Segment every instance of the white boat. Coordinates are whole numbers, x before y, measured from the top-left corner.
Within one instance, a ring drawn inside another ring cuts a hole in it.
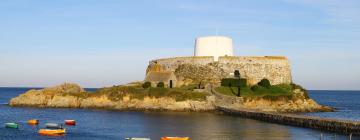
[[[46,128],[55,129],[62,129],[63,127],[63,125],[62,124],[54,123],[47,123],[45,124]]]

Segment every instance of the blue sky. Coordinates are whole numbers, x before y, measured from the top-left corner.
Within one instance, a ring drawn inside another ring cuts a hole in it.
[[[247,1],[241,0],[211,1],[199,0],[195,1],[191,0],[172,1],[166,0],[65,0],[58,1],[51,0],[0,0],[0,86],[21,86],[34,87],[51,86],[66,82],[74,82],[86,87],[99,87],[116,85],[143,79],[148,61],[157,58],[177,56],[193,56],[194,39],[200,36],[215,35],[218,28],[220,35],[229,36],[233,38],[236,54],[241,56],[284,55],[290,59],[294,83],[298,83],[309,89],[333,89],[360,90],[360,1],[356,0],[259,0]]]

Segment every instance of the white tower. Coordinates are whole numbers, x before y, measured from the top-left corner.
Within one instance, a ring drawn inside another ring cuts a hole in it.
[[[200,37],[196,39],[195,44],[195,49],[194,56],[214,56],[214,60],[217,61],[219,56],[233,56],[233,46],[232,39],[228,37],[222,36],[208,36],[206,37]]]

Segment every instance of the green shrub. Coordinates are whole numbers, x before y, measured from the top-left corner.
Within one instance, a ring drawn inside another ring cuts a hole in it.
[[[269,80],[264,78],[264,79],[261,80],[258,84],[258,85],[266,88],[270,88],[271,86],[270,81]]]
[[[150,82],[146,82],[142,84],[142,87],[145,89],[149,88],[150,86],[151,88],[151,83]]]
[[[221,79],[221,86],[236,87],[237,87],[239,83],[239,79],[233,78],[225,78]],[[240,87],[246,87],[247,85],[247,80],[245,78],[241,78],[240,81]]]
[[[192,100],[196,100],[201,101],[206,100],[207,93],[199,92],[194,92],[191,90],[197,86],[195,85],[190,85],[182,87],[172,88],[173,89],[168,88],[156,87],[152,88],[152,87],[145,89],[142,87],[142,83],[138,85],[134,86],[117,86],[101,88],[97,90],[92,92],[77,93],[73,93],[70,95],[83,98],[94,97],[98,97],[105,96],[112,101],[118,101],[122,100],[124,96],[130,96],[130,99],[137,99],[142,100],[147,96],[158,98],[164,97],[168,97],[173,98],[177,101]]]
[[[265,94],[269,93],[269,89],[268,88],[257,85],[254,85],[250,88],[254,95],[255,94]]]
[[[96,96],[107,95],[108,98],[113,101],[117,101],[122,99],[125,95],[140,94],[145,94],[144,89],[140,88],[142,87],[126,86],[112,86],[114,87],[110,87],[102,88],[94,92],[92,96]]]
[[[167,94],[169,90],[166,88],[157,87],[155,88],[150,88],[148,92],[149,95],[155,97],[160,97],[168,95],[169,94]]]
[[[253,85],[252,87],[251,85],[251,90],[254,92],[258,91],[260,88],[261,87],[257,85]]]
[[[269,90],[269,92],[273,94],[286,93],[291,93],[292,91],[292,89],[290,85],[286,84],[278,84],[280,85],[275,85],[270,87]]]
[[[169,94],[169,96],[173,98],[177,101],[182,101],[186,100],[185,93],[184,92],[176,91],[170,91]]]
[[[206,100],[207,93],[206,95],[206,93],[198,92],[192,92],[177,90],[171,90],[173,91],[169,91],[168,96],[173,98],[177,101],[184,101],[188,99],[193,100],[197,100],[199,101]]]
[[[159,82],[157,85],[157,87],[164,88],[165,84],[164,86],[164,82]]]

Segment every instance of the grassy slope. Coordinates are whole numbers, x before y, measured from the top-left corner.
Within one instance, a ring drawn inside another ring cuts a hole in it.
[[[89,92],[77,95],[78,96],[86,98],[87,97],[96,96],[100,96],[104,95],[109,97],[108,98],[114,101],[122,100],[123,97],[128,95],[133,99],[142,99],[146,96],[159,98],[160,97],[169,97],[173,98],[177,101],[191,100],[195,100],[202,101],[206,99],[207,93],[199,92],[195,92],[193,91],[194,87],[193,85],[189,86],[185,86],[178,88],[151,88],[145,89],[140,86],[142,85],[136,85],[132,86],[116,86],[103,88],[99,89],[94,92]]]
[[[276,85],[272,86],[269,88],[260,87],[257,91],[253,91],[249,88],[251,87],[242,87],[240,91],[241,91],[241,96],[244,97],[256,97],[275,96],[291,96],[292,94],[292,86],[290,85],[280,84],[282,85]],[[221,86],[214,89],[216,90],[216,91],[225,95],[234,96],[238,95],[237,94],[237,87],[227,87]]]
[[[203,92],[194,92],[193,89],[197,86],[195,85],[185,86],[177,88],[151,88],[145,89],[139,84],[131,86],[119,86],[107,87],[99,89],[93,92],[88,92],[72,94],[70,95],[77,96],[83,98],[98,96],[97,97],[104,95],[110,99],[114,101],[122,100],[124,96],[129,96],[133,99],[142,99],[147,96],[159,98],[160,97],[168,97],[173,98],[177,101],[192,100],[196,100],[201,101],[206,100],[207,93]],[[261,86],[258,90],[254,91],[251,90],[250,87],[241,87],[241,97],[265,97],[270,99],[282,96],[283,97],[291,97],[293,94],[292,89],[300,89],[306,92],[301,86],[295,85],[288,85],[283,84],[279,85],[275,85],[268,89]],[[214,89],[218,92],[226,95],[235,96],[237,95],[237,87],[227,87],[222,86]]]

